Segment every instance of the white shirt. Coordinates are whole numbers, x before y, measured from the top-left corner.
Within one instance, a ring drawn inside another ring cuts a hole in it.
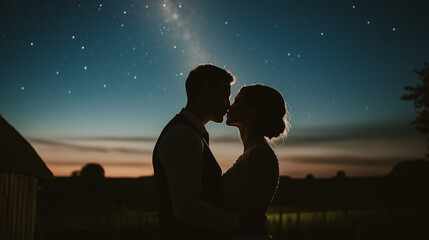
[[[206,130],[200,119],[187,109],[183,108],[180,114],[189,120],[194,125],[201,135],[200,135],[188,126],[181,125],[177,125],[167,130],[159,141],[157,154],[164,168],[170,192],[173,210],[177,218],[184,223],[221,232],[225,232],[230,231],[236,228],[238,224],[238,216],[215,207],[201,200],[200,197],[202,190],[202,177],[203,155],[204,144],[201,138],[201,136]]]

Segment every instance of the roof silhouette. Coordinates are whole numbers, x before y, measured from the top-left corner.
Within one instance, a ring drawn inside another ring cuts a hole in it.
[[[0,172],[14,172],[45,179],[54,179],[54,175],[52,173],[28,141],[12,126],[0,115]]]

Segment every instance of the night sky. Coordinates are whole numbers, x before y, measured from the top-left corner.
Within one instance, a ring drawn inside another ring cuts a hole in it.
[[[107,176],[140,176],[152,174],[151,155],[154,140],[165,125],[186,103],[184,83],[188,74],[198,63],[209,62],[231,71],[238,78],[232,89],[231,102],[241,86],[258,83],[273,87],[282,92],[291,112],[292,129],[288,138],[274,146],[279,159],[281,174],[300,178],[309,173],[322,177],[334,176],[337,170],[345,170],[348,176],[386,175],[396,162],[422,157],[426,151],[424,139],[409,124],[415,116],[412,103],[400,100],[401,95],[408,93],[402,87],[415,84],[419,81],[413,70],[422,68],[422,63],[429,60],[429,1],[229,1],[225,0],[181,1],[71,1],[2,1],[0,6],[0,114],[33,144],[55,175],[69,175],[87,162],[97,162],[103,165]],[[231,165],[242,151],[236,128],[211,123],[207,126],[213,139],[213,151],[224,171]]]

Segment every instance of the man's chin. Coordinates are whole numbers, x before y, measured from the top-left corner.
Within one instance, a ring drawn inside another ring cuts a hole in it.
[[[212,121],[216,123],[223,123],[224,119],[224,116],[219,116],[215,118],[212,120]]]

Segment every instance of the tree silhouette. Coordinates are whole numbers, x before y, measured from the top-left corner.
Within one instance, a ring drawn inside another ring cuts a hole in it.
[[[83,179],[93,180],[98,181],[104,179],[104,171],[103,167],[99,164],[95,163],[87,163],[82,169],[80,173],[80,177]]]
[[[414,71],[418,76],[422,83],[417,83],[416,87],[410,86],[405,86],[404,89],[411,92],[410,93],[402,96],[401,99],[407,101],[414,101],[414,106],[417,116],[415,120],[410,123],[419,131],[425,135],[429,135],[429,63],[425,61],[424,68],[420,70],[415,69]],[[428,137],[428,151],[429,149],[429,136]],[[429,151],[426,155],[429,159]]]

